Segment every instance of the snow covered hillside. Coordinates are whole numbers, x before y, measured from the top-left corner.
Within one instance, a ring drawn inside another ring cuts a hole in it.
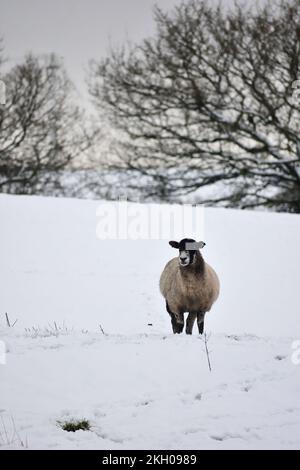
[[[206,332],[212,332],[208,342],[212,366],[209,373],[203,341],[195,332],[193,337],[171,335],[171,325],[158,289],[159,275],[168,259],[176,255],[165,240],[98,240],[96,234],[98,201],[89,201],[0,195],[0,340],[6,348],[6,361],[0,359],[0,448],[94,448],[98,449],[173,448],[300,448],[300,367],[292,357],[292,343],[300,339],[299,265],[300,261],[300,216],[207,208],[204,212],[203,238],[207,244],[203,251],[204,258],[218,271],[221,282],[221,297],[206,318]],[[56,422],[74,418],[85,418],[91,422],[91,430],[71,433],[62,430]],[[6,326],[5,312],[11,322],[18,321],[12,328]]]

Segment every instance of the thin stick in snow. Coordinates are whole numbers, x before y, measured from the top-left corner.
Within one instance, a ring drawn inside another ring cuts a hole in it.
[[[208,366],[211,373],[212,371],[210,359],[210,351],[208,349],[208,342],[210,338],[211,335],[207,335],[205,331],[204,335],[204,339],[203,339],[205,347],[205,350],[207,358]]]
[[[11,327],[9,319],[7,312],[5,313],[7,325],[9,327]]]
[[[99,324],[100,329],[103,335],[107,336],[107,332],[106,334],[105,331],[103,329],[101,324]]]
[[[28,445],[27,438],[25,442],[24,442],[19,433],[16,427],[16,425],[14,419],[12,415],[10,415],[10,419],[11,423],[8,422],[8,425],[6,425],[5,421],[2,415],[0,417],[1,424],[0,429],[0,446],[5,445],[19,444],[21,447],[28,448]]]

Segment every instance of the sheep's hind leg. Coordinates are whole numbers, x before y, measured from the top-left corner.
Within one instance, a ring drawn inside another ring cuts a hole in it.
[[[205,312],[199,312],[197,315],[197,322],[199,333],[200,334],[202,335],[204,330],[204,322]]]
[[[191,336],[193,329],[194,323],[196,319],[197,315],[196,313],[190,312],[188,315],[186,322],[186,334],[190,334]]]
[[[178,334],[182,333],[184,326],[184,318],[183,314],[176,314],[171,311],[167,302],[166,303],[166,308],[171,318],[171,322],[173,331],[174,334]]]

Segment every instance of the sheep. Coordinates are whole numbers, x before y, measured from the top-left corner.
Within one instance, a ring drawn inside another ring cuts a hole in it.
[[[197,317],[197,322],[199,334],[202,334],[204,330],[204,321],[205,313],[209,311],[219,295],[219,279],[214,269],[205,262],[200,252],[200,248],[205,246],[204,242],[195,242],[195,240],[188,238],[184,238],[180,242],[170,241],[169,245],[174,248],[179,249],[179,258],[172,258],[166,265],[161,275],[159,284],[161,293],[166,301],[166,309],[171,318],[171,322],[174,334],[178,333],[182,333],[184,326],[184,313],[189,312],[186,322],[186,334],[192,334],[194,323]]]

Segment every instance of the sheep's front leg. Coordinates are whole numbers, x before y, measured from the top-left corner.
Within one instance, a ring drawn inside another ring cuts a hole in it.
[[[183,314],[175,315],[177,314],[172,314],[171,316],[171,320],[173,331],[174,334],[178,334],[182,333],[184,326],[184,319]]]
[[[194,323],[196,319],[197,315],[197,313],[190,312],[188,315],[186,323],[186,334],[190,334],[191,336],[193,329]]]
[[[184,317],[183,313],[175,313],[171,311],[167,302],[166,303],[166,308],[171,318],[171,322],[173,331],[174,334],[178,334],[182,333],[184,326]]]
[[[197,322],[199,333],[200,334],[202,335],[204,330],[204,322],[205,312],[200,312],[198,313],[197,314]]]

